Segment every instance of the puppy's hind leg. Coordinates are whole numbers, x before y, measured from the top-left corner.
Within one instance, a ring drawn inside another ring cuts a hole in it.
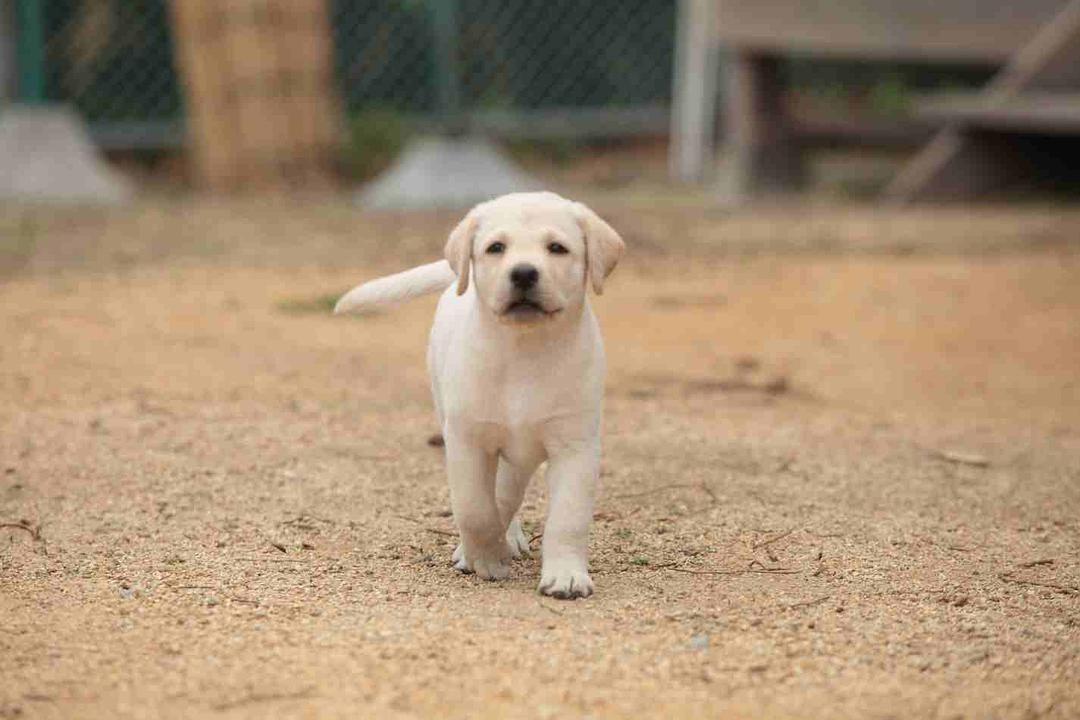
[[[508,564],[509,554],[505,536],[505,530],[495,498],[495,483],[497,456],[466,442],[449,427],[444,432],[452,511],[461,536],[461,543],[453,558],[455,567],[462,572],[474,572],[480,577],[488,580],[505,579],[509,573]]]
[[[506,528],[506,540],[511,556],[515,558],[531,557],[528,539],[523,532],[520,519],[517,515],[529,482],[537,467],[536,463],[525,466],[516,466],[511,464],[504,458],[499,459],[496,483],[496,499],[502,521]]]

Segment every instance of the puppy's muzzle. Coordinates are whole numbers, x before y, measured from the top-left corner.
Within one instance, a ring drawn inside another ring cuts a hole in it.
[[[550,317],[557,313],[559,309],[549,310],[537,295],[540,273],[536,267],[530,264],[522,263],[513,267],[508,275],[512,288],[511,299],[501,312],[502,317],[520,322],[525,322],[545,317]]]

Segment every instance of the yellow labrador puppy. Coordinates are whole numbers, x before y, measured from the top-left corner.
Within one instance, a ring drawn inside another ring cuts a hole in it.
[[[508,560],[528,553],[528,541],[516,516],[529,480],[542,462],[548,461],[549,512],[543,539],[540,593],[560,598],[588,597],[594,590],[587,563],[588,539],[601,456],[600,438],[605,362],[600,332],[586,295],[589,284],[598,295],[625,248],[623,241],[611,227],[586,206],[547,192],[508,194],[474,207],[451,233],[445,247],[445,260],[366,283],[348,292],[337,302],[335,313],[383,304],[443,289],[430,337],[428,364],[436,409],[444,436],[452,509],[462,540],[452,556],[456,569],[494,580],[508,577]]]

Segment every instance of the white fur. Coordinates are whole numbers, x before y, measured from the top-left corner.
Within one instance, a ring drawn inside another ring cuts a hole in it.
[[[446,246],[446,260],[361,285],[338,301],[338,313],[446,287],[438,304],[429,342],[428,363],[436,409],[444,437],[452,508],[462,540],[452,559],[458,569],[490,580],[508,577],[510,559],[529,552],[517,515],[528,482],[541,463],[548,462],[549,511],[544,531],[540,592],[560,598],[586,597],[594,591],[587,564],[588,538],[599,471],[605,358],[600,332],[586,295],[590,284],[598,294],[624,248],[617,233],[586,207],[547,192],[507,195],[475,207],[452,232]],[[511,269],[529,264],[539,270],[539,280],[528,296],[534,307],[516,313],[522,297],[510,279]],[[487,251],[495,242],[506,249],[496,254]],[[556,244],[568,252],[555,252]]]
[[[374,307],[393,303],[442,290],[455,281],[456,277],[448,262],[441,260],[366,283],[351,290],[338,300],[334,309],[335,314],[345,313],[367,307]]]

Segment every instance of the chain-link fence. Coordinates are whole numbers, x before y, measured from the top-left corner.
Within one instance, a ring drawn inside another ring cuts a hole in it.
[[[455,19],[457,81],[464,107],[476,111],[506,109],[527,110],[648,106],[668,102],[674,37],[674,0],[610,0],[583,2],[578,0],[460,0]],[[436,45],[438,14],[431,12],[431,4],[417,0],[335,1],[333,20],[338,70],[348,107],[355,108],[374,102],[418,112],[436,110],[438,81]]]
[[[89,123],[97,139],[105,145],[135,147],[176,144],[179,140],[179,123],[182,112],[181,94],[174,64],[167,4],[161,0],[92,1],[84,0],[49,0],[41,3],[40,16],[43,33],[41,48],[42,67],[39,72],[40,92],[46,100],[68,102],[74,105]],[[24,53],[20,52],[19,62],[31,62]],[[20,38],[20,47],[25,47],[26,38]],[[15,32],[27,32],[24,25]]]
[[[663,131],[670,92],[676,0],[330,0],[335,70],[343,105],[349,114],[371,109],[397,112],[417,121],[439,121],[452,108],[483,128],[507,135],[606,135]],[[181,143],[184,114],[181,87],[174,62],[168,0],[17,0],[16,26],[21,83],[38,83],[43,99],[71,102],[86,119],[96,140],[109,147],[165,147]],[[38,5],[38,29],[27,23],[26,9]],[[36,52],[32,34],[40,34]]]

